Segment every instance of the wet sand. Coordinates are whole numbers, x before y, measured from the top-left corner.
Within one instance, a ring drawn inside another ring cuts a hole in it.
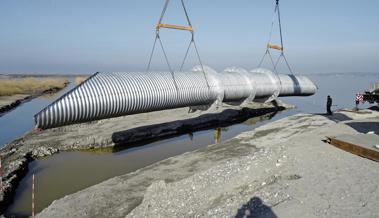
[[[50,206],[41,212],[37,217],[232,217],[242,217],[248,215],[256,217],[375,217],[379,212],[379,191],[377,182],[379,178],[379,163],[349,153],[323,142],[326,136],[335,136],[347,134],[366,133],[368,127],[377,128],[377,125],[366,125],[366,123],[379,123],[379,112],[364,110],[368,113],[357,113],[342,111],[331,116],[303,114],[288,117],[247,132],[220,144],[211,145],[206,148],[176,156],[131,173],[113,178],[53,202]],[[378,132],[378,128],[370,131]]]

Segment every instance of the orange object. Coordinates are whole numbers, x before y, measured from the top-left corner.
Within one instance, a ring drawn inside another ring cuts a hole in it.
[[[156,25],[156,29],[164,28],[175,29],[180,30],[184,30],[192,32],[193,30],[192,26],[181,26],[177,25],[165,24],[159,23]]]
[[[42,129],[40,128],[35,127],[34,129],[33,127],[33,132],[42,132]]]
[[[283,51],[283,47],[281,46],[268,43],[267,46],[267,48],[271,49],[275,49],[278,50]]]

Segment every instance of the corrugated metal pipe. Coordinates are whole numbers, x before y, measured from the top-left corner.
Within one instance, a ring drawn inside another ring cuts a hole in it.
[[[220,106],[222,102],[233,104],[239,104],[254,101],[271,101],[280,96],[306,96],[313,95],[317,88],[307,77],[294,75],[275,74],[265,69],[255,69],[250,72],[240,68],[228,68],[220,74],[208,67],[204,67],[204,73],[201,67],[196,67],[190,72],[175,72],[172,76],[171,72],[140,72],[118,73],[96,73],[81,84],[64,95],[38,113],[34,117],[37,128],[46,129],[66,125],[132,114],[190,106],[196,108],[196,106],[216,105]]]

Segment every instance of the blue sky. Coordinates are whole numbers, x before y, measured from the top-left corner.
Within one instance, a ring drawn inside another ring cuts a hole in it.
[[[86,1],[74,0],[0,0],[0,73],[92,73],[98,71],[128,71],[145,70],[155,34],[154,27],[160,15],[165,0],[90,0]],[[281,0],[281,8],[286,56],[296,73],[359,72],[379,72],[379,1],[375,0],[319,0],[315,1]],[[274,4],[274,0],[185,0],[194,27],[198,46],[204,63],[218,70],[231,66],[238,66],[250,69],[256,67],[265,50],[271,23]],[[162,37],[173,66],[177,69],[190,38],[189,32],[166,30],[162,30]],[[185,24],[184,16],[179,4],[179,0],[172,0],[164,23]],[[162,54],[157,52],[153,59],[152,70],[167,70]],[[187,69],[196,64],[193,50],[186,65]]]

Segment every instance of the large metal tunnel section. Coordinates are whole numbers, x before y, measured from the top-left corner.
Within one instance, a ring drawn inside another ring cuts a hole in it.
[[[168,72],[139,72],[117,73],[96,73],[81,84],[67,93],[34,116],[37,128],[46,129],[70,124],[79,123],[107,118],[146,112],[190,106],[213,105],[211,104],[221,105],[222,102],[239,104],[253,101],[270,101],[280,96],[306,96],[315,94],[316,86],[309,79],[303,76],[276,74],[264,69],[256,69],[249,72],[239,68],[229,68],[219,74],[210,68],[205,67],[204,73],[201,67],[195,67],[191,72],[176,72],[172,74]]]

